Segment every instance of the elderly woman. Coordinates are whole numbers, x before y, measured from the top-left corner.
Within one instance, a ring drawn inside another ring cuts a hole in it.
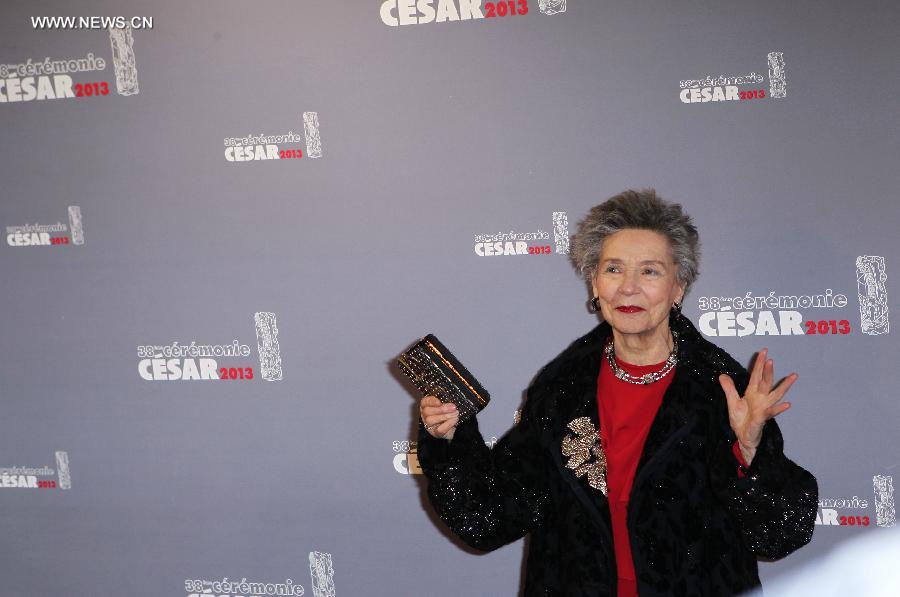
[[[681,312],[681,302],[698,274],[699,238],[695,227],[679,205],[665,202],[649,191],[626,191],[591,209],[574,239],[573,259],[592,287],[591,310],[599,311],[604,322],[570,346],[541,370],[528,390],[520,421],[491,450],[486,447],[474,417],[459,425],[455,407],[428,396],[421,401],[419,458],[429,483],[429,499],[440,516],[461,539],[476,549],[491,550],[531,533],[524,594],[548,596],[731,595],[759,586],[757,558],[779,559],[810,541],[817,507],[816,478],[783,455],[783,439],[774,418],[791,406],[781,400],[797,378],[793,373],[776,386],[772,359],[761,349],[749,373],[724,351],[702,338]]]

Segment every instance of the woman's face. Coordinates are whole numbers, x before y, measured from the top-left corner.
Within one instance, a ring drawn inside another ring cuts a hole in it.
[[[606,238],[603,244],[597,271],[592,280],[594,295],[598,297],[603,318],[620,334],[634,334],[649,337],[662,336],[667,332],[669,311],[675,301],[680,302],[685,290],[677,283],[677,264],[673,261],[671,248],[666,237],[656,232],[637,229],[624,229]]]

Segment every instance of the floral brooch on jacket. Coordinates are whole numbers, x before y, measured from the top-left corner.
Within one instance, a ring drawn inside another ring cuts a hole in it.
[[[580,417],[571,421],[567,426],[570,431],[562,440],[562,454],[568,458],[566,465],[579,478],[587,475],[588,482],[591,487],[600,491],[605,497],[607,493],[607,459],[601,443],[599,431],[594,425],[590,417]]]

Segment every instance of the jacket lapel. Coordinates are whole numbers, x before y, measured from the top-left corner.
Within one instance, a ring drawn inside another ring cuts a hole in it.
[[[653,420],[639,460],[632,486],[632,495],[644,477],[660,460],[668,448],[690,430],[692,419],[691,401],[695,398],[693,394],[694,381],[692,371],[692,362],[695,357],[691,334],[696,332],[685,327],[682,320],[678,318],[671,318],[669,327],[678,334],[678,361],[672,382],[664,395],[661,405]]]
[[[632,486],[632,494],[646,473],[651,470],[671,445],[682,437],[690,428],[691,419],[689,408],[690,393],[688,389],[690,385],[689,375],[680,362],[675,372],[675,377],[664,395],[662,403],[652,423],[639,460]]]
[[[561,475],[584,506],[586,510],[611,537],[608,502],[604,494],[596,488],[591,486],[591,479],[588,474],[577,475],[575,470],[567,465],[573,460],[562,453],[562,444],[565,437],[574,435],[568,426],[572,421],[583,418],[589,418],[593,427],[599,434],[599,420],[596,400],[597,390],[597,376],[599,372],[602,348],[610,332],[609,326],[605,322],[581,340],[581,346],[576,346],[566,368],[559,373],[563,382],[555,403],[557,411],[549,443],[551,455],[559,468]]]

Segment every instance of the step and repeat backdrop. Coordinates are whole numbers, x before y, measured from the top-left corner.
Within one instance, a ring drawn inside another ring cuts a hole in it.
[[[799,372],[791,410],[780,418],[788,454],[819,478],[820,506],[812,544],[780,562],[760,564],[764,583],[828,552],[844,540],[894,528],[900,421],[897,331],[890,333],[900,267],[896,108],[897,5],[891,3],[538,0],[381,0],[228,2],[5,2],[0,10],[0,61],[2,338],[0,342],[0,573],[3,595],[308,595],[312,596],[515,595],[520,590],[524,542],[480,555],[452,538],[427,505],[416,446],[416,398],[391,363],[418,337],[435,332],[475,374],[494,398],[478,419],[489,444],[511,427],[527,386],[542,365],[599,322],[585,307],[589,293],[568,259],[570,237],[590,207],[627,188],[653,187],[664,198],[682,203],[698,224],[704,251],[700,278],[685,302],[685,313],[705,336],[745,363],[767,346],[780,373]]]

